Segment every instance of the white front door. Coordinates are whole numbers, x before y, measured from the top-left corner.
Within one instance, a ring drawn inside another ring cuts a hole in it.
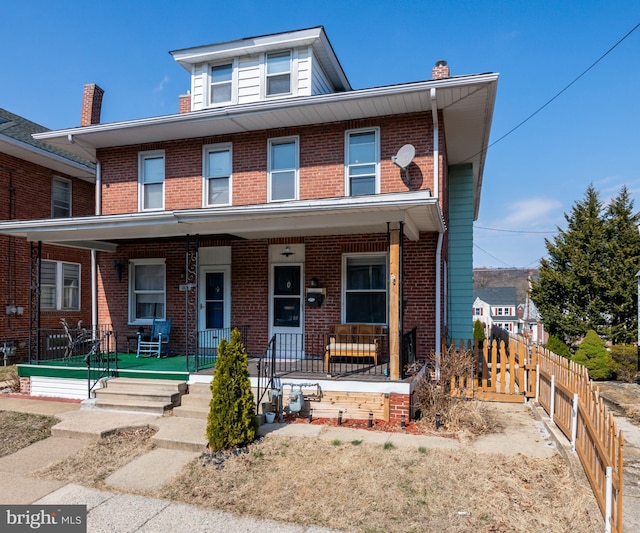
[[[200,330],[205,332],[199,334],[199,352],[204,355],[216,355],[218,343],[222,337],[229,341],[230,329],[230,274],[228,268],[211,266],[201,268],[200,272],[199,295],[199,318]]]
[[[302,264],[273,264],[271,275],[270,314],[270,336],[278,334],[278,357],[301,357],[303,350],[303,340],[302,336],[304,323],[303,288],[303,279]]]

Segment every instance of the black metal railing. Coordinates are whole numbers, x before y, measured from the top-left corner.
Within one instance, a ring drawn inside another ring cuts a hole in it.
[[[416,361],[417,345],[417,327],[414,327],[413,329],[403,334],[401,348],[401,374],[402,380],[412,374],[411,373]]]
[[[248,337],[249,329],[250,328],[246,325],[227,328],[220,328],[198,331],[197,338],[196,354],[187,354],[187,371],[192,372],[197,372],[209,368],[213,368],[218,355],[218,345],[223,338],[228,342],[231,337],[231,333],[234,329],[238,329],[241,335],[241,339],[245,342]]]
[[[117,333],[110,329],[100,332],[96,331],[94,337],[91,341],[91,347],[88,353],[84,355],[83,360],[87,367],[87,376],[88,398],[91,398],[92,392],[101,379],[108,377],[114,377],[118,375]]]
[[[88,354],[93,350],[96,339],[102,339],[110,331],[108,337],[114,339],[109,341],[109,347],[115,354],[115,346],[116,334],[110,325],[102,324],[94,326],[83,327],[79,324],[66,329],[61,326],[57,328],[42,328],[38,331],[40,342],[35,354],[29,354],[29,364],[44,364],[51,363],[69,366],[85,366],[84,356]]]

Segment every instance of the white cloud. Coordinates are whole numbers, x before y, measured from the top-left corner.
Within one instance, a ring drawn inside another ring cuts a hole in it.
[[[491,223],[495,227],[504,229],[519,230],[525,231],[530,228],[546,228],[551,229],[561,221],[561,214],[558,210],[562,208],[562,203],[556,199],[539,197],[536,197],[514,202],[506,207],[506,216]]]
[[[161,93],[164,89],[166,85],[170,81],[169,76],[165,75],[163,79],[160,82],[153,90],[154,93]]]

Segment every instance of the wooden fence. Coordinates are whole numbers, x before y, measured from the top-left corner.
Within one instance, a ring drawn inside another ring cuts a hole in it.
[[[597,502],[605,520],[605,531],[622,532],[623,491],[623,450],[624,440],[622,432],[617,430],[612,414],[608,413],[597,389],[589,378],[586,368],[540,347],[532,347],[537,354],[538,372],[537,400],[557,426],[570,441],[572,449],[577,453],[593,491]]]
[[[623,483],[623,447],[624,441],[622,431],[618,431],[612,415],[608,413],[596,387],[590,379],[586,368],[537,346],[529,346],[524,338],[511,336],[505,333],[498,338],[474,344],[461,342],[457,345],[443,346],[442,357],[451,356],[451,350],[472,354],[471,370],[450,377],[452,394],[482,400],[509,402],[526,402],[528,398],[535,398],[570,442],[581,462],[605,521],[605,532],[622,533]]]

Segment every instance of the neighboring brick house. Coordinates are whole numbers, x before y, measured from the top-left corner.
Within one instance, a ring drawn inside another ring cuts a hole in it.
[[[473,320],[480,320],[484,325],[487,336],[489,338],[492,326],[496,326],[514,335],[521,332],[521,320],[518,313],[517,290],[515,287],[485,287],[474,289],[474,300],[472,312]]]
[[[0,220],[6,221],[25,221],[31,219],[68,220],[72,217],[92,215],[94,211],[95,166],[80,157],[33,139],[32,134],[46,132],[46,128],[5,110],[0,110]],[[89,325],[91,318],[90,251],[83,249],[55,246],[44,244],[39,252],[41,259],[41,313],[36,312],[30,289],[32,283],[30,263],[32,245],[25,237],[0,235],[0,268],[4,274],[0,283],[0,298],[3,304],[0,323],[0,360],[6,354],[17,360],[26,360],[32,322],[37,316],[41,328],[59,327],[62,316],[75,324],[79,319]]]
[[[75,128],[38,134],[35,138],[78,154],[92,153],[98,163],[99,215],[46,225],[30,223],[0,224],[0,232],[28,236],[30,240],[92,248],[96,251],[98,321],[112,325],[122,339],[157,319],[172,318],[171,350],[181,355],[196,350],[201,331],[243,326],[250,331],[244,340],[250,355],[263,354],[274,335],[309,337],[327,332],[331,324],[360,323],[382,325],[387,339],[384,357],[391,381],[401,380],[400,342],[403,333],[415,328],[418,358],[438,350],[445,339],[472,339],[472,323],[467,312],[473,301],[472,226],[477,214],[498,77],[495,73],[451,77],[447,63],[439,60],[427,81],[356,90],[352,89],[322,27],[318,27],[174,51],[173,57],[190,75],[190,90],[179,97],[179,114],[107,124],[94,123]],[[318,307],[305,298],[319,291],[325,299]],[[90,91],[85,96],[84,108],[97,109]]]

